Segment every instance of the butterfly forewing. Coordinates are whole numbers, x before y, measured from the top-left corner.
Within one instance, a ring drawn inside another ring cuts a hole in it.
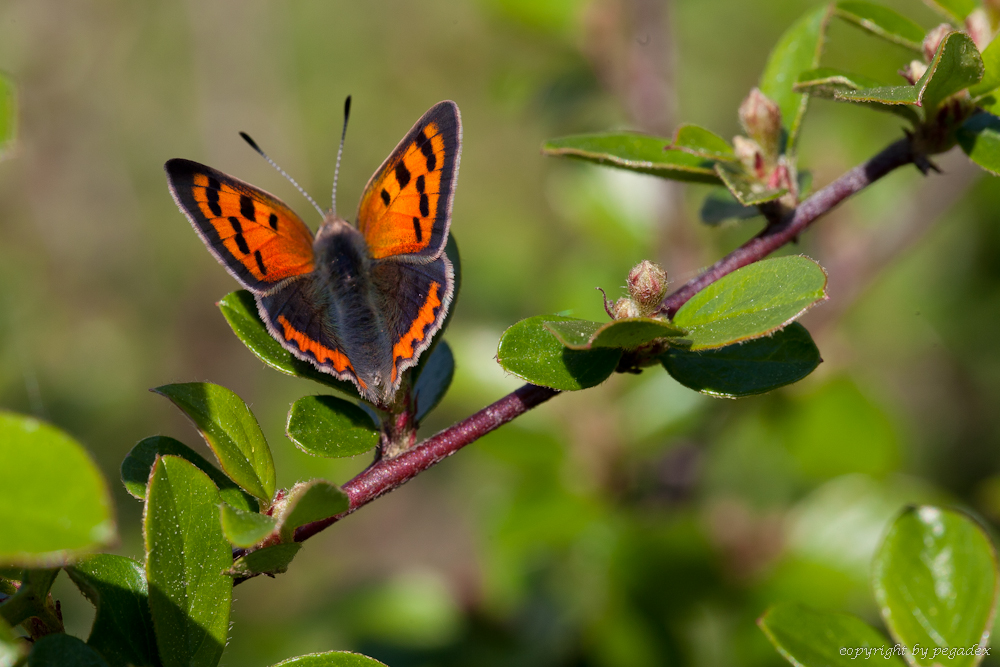
[[[458,172],[461,144],[461,123],[458,108],[453,102],[445,101],[433,106],[415,125],[376,172],[366,187],[359,207],[358,226],[365,238],[373,258],[408,257],[418,261],[430,261],[440,255],[447,240],[454,190]]]
[[[262,293],[288,278],[310,273],[314,268],[313,235],[303,221],[289,208],[275,197],[242,181],[211,168],[189,160],[173,159],[166,163],[165,168],[174,199],[192,223],[207,246],[236,279],[253,292]]]

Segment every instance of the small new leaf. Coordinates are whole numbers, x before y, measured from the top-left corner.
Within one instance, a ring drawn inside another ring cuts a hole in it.
[[[719,184],[713,169],[714,162],[682,150],[664,150],[670,140],[636,133],[603,133],[598,134],[577,135],[550,140],[543,145],[542,153],[549,155],[570,157],[599,164],[680,181]]]

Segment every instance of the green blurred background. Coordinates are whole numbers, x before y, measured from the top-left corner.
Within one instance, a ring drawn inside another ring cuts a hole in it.
[[[618,295],[629,267],[645,257],[661,261],[677,285],[760,229],[759,221],[708,229],[697,220],[705,189],[540,156],[543,139],[575,132],[634,127],[667,136],[680,121],[697,122],[729,138],[738,131],[736,107],[756,81],[776,37],[813,3],[800,0],[529,0],[427,1],[7,0],[0,5],[0,64],[19,84],[20,136],[13,158],[0,163],[0,404],[48,419],[85,441],[115,487],[123,555],[139,556],[141,505],[119,488],[117,466],[136,440],[161,432],[201,447],[198,436],[173,407],[146,389],[171,382],[203,380],[228,385],[251,404],[272,444],[282,486],[313,475],[343,483],[371,460],[319,461],[296,450],[282,434],[290,401],[321,388],[266,369],[236,340],[213,303],[237,285],[209,255],[169,197],[161,165],[172,156],[199,160],[275,192],[316,226],[311,207],[236,135],[245,129],[321,203],[327,203],[345,95],[355,96],[341,175],[340,208],[350,213],[370,174],[423,111],[441,99],[454,99],[463,111],[464,147],[452,225],[463,257],[463,287],[447,337],[458,359],[454,386],[424,427],[430,434],[519,386],[494,361],[498,335],[519,318],[551,311],[602,318],[599,285]],[[805,317],[826,361],[807,381],[763,397],[728,402],[694,394],[656,369],[553,400],[309,542],[287,575],[250,580],[236,589],[232,636],[222,664],[257,667],[313,650],[362,650],[394,667],[479,665],[602,666],[783,664],[753,622],[775,600],[800,600],[818,608],[850,610],[878,624],[867,565],[887,521],[907,502],[930,500],[967,507],[988,521],[1000,521],[1000,260],[1000,187],[968,167],[960,154],[940,160],[946,174],[925,179],[908,168],[840,207],[787,252],[808,253],[830,270],[830,300]],[[814,102],[801,139],[802,163],[822,186],[900,135],[899,121],[859,108]],[[910,54],[834,22],[824,63],[893,81]],[[63,578],[56,586],[72,632],[86,637],[93,611]],[[916,0],[889,3],[929,28],[939,20]]]

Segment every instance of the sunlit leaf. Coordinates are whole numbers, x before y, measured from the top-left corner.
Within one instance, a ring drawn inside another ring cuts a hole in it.
[[[783,128],[787,135],[786,153],[794,153],[797,136],[808,104],[808,95],[795,92],[794,85],[801,72],[816,68],[823,48],[824,37],[833,5],[824,5],[808,13],[786,31],[772,50],[760,82],[760,89],[769,98],[778,104],[781,111]]]
[[[386,667],[383,663],[360,654],[347,652],[329,652],[305,655],[280,662],[272,667]]]
[[[263,507],[267,507],[273,497],[276,485],[275,471],[270,449],[255,417],[244,401],[232,391],[222,386],[210,383],[195,382],[160,386],[153,390],[169,399],[190,418],[215,454],[224,472],[243,489],[261,501]]]
[[[0,458],[3,480],[0,484],[0,524],[2,531],[0,542],[0,566],[49,567],[71,562],[81,555],[106,548],[117,540],[109,490],[100,471],[80,444],[61,430],[32,418],[0,410]]]
[[[686,332],[663,320],[648,318],[626,318],[609,322],[595,322],[584,320],[569,320],[545,322],[544,326],[566,347],[575,350],[589,350],[595,348],[609,348],[634,349],[659,338],[684,336]]]
[[[826,299],[826,274],[816,262],[804,256],[787,256],[759,261],[742,268],[718,280],[699,292],[680,308],[673,319],[673,324],[687,330],[686,338],[691,341],[690,350],[716,348],[767,335],[786,326],[815,304]]]
[[[1000,175],[1000,118],[988,113],[982,112],[974,115],[961,125],[956,133],[957,142],[972,161],[993,175]]]
[[[600,134],[577,135],[550,140],[543,145],[543,154],[570,157],[600,164],[681,181],[711,183],[717,184],[719,180],[715,174],[712,161],[681,150],[664,150],[671,140],[635,133],[604,133]]]
[[[265,547],[246,554],[235,560],[231,569],[226,572],[231,576],[238,577],[250,577],[260,574],[277,574],[285,572],[297,553],[302,547],[302,543],[290,542]]]
[[[674,379],[692,389],[710,395],[734,398],[764,393],[801,380],[812,372],[821,361],[819,352],[806,328],[796,322],[769,336],[710,350],[692,351],[672,346],[661,358],[664,366]]]
[[[985,646],[997,600],[997,562],[995,550],[985,531],[969,517],[957,511],[930,506],[908,508],[892,525],[873,562],[873,587],[884,621],[897,641],[911,648],[918,645],[928,649],[926,654],[914,651],[910,661],[917,666],[969,667],[978,664],[983,655],[969,654],[968,647]],[[948,649],[962,649],[959,655]]]
[[[250,547],[256,544],[275,531],[277,527],[277,521],[270,516],[255,512],[236,509],[222,502],[220,509],[220,519],[223,532],[230,543],[238,547]]]
[[[324,480],[316,479],[295,485],[291,490],[285,503],[276,517],[279,522],[282,535],[289,541],[297,527],[342,513],[349,509],[350,503],[348,496],[338,487]]]
[[[970,87],[969,91],[973,98],[977,98],[997,90],[1000,86],[1000,40],[995,39],[982,51],[981,56],[984,66],[984,74],[982,79],[976,84]]]
[[[887,40],[918,52],[921,51],[925,32],[919,25],[892,9],[884,6],[868,2],[848,0],[843,0],[836,3],[835,12],[837,16]]]
[[[733,148],[725,139],[702,127],[692,124],[683,124],[677,130],[670,148],[684,151],[706,159],[731,161],[737,159]]]
[[[442,340],[434,347],[413,388],[413,398],[415,405],[416,420],[420,421],[440,403],[451,384],[454,375],[455,367],[454,357],[451,349],[447,342]]]
[[[545,323],[572,321],[576,318],[549,315],[531,317],[517,323],[506,330],[500,339],[497,356],[498,363],[507,371],[531,383],[561,390],[578,390],[597,385],[605,380],[614,372],[622,353],[621,349],[605,348],[582,351],[567,348],[545,327]]]
[[[977,8],[978,4],[977,0],[924,0],[927,5],[936,10],[943,16],[949,20],[961,25],[969,14]]]
[[[795,85],[796,90],[820,97],[859,104],[877,111],[887,112],[899,115],[915,125],[920,123],[922,117],[913,107],[896,102],[890,103],[878,101],[878,90],[891,89],[890,96],[901,97],[909,100],[914,93],[913,86],[886,86],[877,80],[861,75],[832,68],[816,68],[802,73]],[[862,90],[869,91],[872,99],[861,99],[849,98],[842,94]]]
[[[778,199],[788,192],[786,188],[769,188],[755,179],[751,178],[739,164],[717,163],[716,168],[717,173],[729,192],[744,206],[754,206]]]
[[[108,663],[96,651],[81,640],[71,635],[57,633],[44,636],[35,643],[27,660],[27,667],[109,667]]]
[[[310,455],[335,458],[355,456],[372,450],[379,442],[379,432],[368,413],[351,402],[332,396],[305,396],[294,402],[289,412],[286,433],[298,448]]]
[[[160,662],[158,657],[152,619],[149,611],[147,587],[143,565],[129,558],[108,554],[100,554],[83,559],[66,569],[67,573],[83,594],[95,606],[96,616],[87,643],[105,657],[111,667],[145,667],[158,666]]]
[[[218,491],[208,476],[186,460],[175,456],[165,456],[158,459],[150,478],[143,524],[146,556],[146,577],[149,589],[149,605],[154,625],[157,644],[164,667],[216,667],[227,639],[233,582],[224,572],[232,565],[232,550],[220,527],[218,507],[221,501]]]
[[[860,619],[850,614],[818,611],[794,602],[783,602],[772,606],[758,621],[758,625],[783,657],[797,667],[846,667],[859,664],[886,665],[890,667],[904,667],[906,663],[893,649],[884,636]]]
[[[239,486],[193,449],[173,438],[166,436],[151,436],[137,443],[126,456],[121,465],[121,479],[127,491],[133,496],[141,500],[145,499],[147,481],[157,456],[168,455],[179,456],[189,461],[208,475],[219,489],[223,501],[235,507],[248,511],[257,511],[258,502],[251,496],[245,493]]]

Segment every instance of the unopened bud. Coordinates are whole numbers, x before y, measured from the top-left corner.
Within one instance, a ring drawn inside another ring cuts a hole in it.
[[[666,292],[667,286],[667,274],[661,267],[647,260],[643,260],[629,272],[627,280],[627,287],[632,298],[644,315],[654,310],[659,304]]]
[[[926,62],[930,63],[933,59],[941,44],[947,35],[955,30],[950,24],[941,24],[927,33],[922,45],[923,52]]]
[[[781,134],[781,111],[777,104],[762,93],[758,88],[753,88],[739,108],[739,115],[740,121],[749,138],[753,139],[762,149],[765,159],[771,162],[775,160],[779,151]]]
[[[764,171],[763,158],[761,153],[761,149],[757,142],[739,135],[733,137],[734,152],[746,171],[751,174],[755,174],[758,178],[762,178]]]
[[[641,313],[637,304],[631,299],[624,297],[617,300],[614,306],[614,319],[617,320],[627,318],[641,317]]]
[[[965,31],[971,38],[979,50],[983,51],[988,44],[992,41],[993,33],[988,15],[985,9],[978,8],[969,14],[965,20]]]
[[[928,65],[921,61],[917,60],[913,60],[905,67],[897,72],[902,76],[912,85],[913,85],[923,76],[927,69]]]

